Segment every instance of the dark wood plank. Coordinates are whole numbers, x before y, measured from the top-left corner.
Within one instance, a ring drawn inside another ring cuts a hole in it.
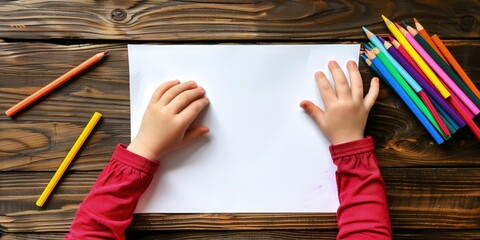
[[[317,239],[321,240],[326,239],[332,240],[336,239],[337,231],[323,230],[317,230],[299,231],[295,230],[285,231],[278,231],[265,230],[261,231],[183,231],[179,232],[173,231],[141,231],[129,232],[126,238],[144,240],[151,239],[174,240],[172,239],[185,240],[201,239],[208,240],[231,240],[229,239],[239,240],[246,239],[244,240],[259,239],[263,240],[278,239],[288,240],[309,239]],[[433,231],[429,230],[417,230],[399,231],[394,229],[393,234],[393,239],[402,239],[415,240],[434,239],[439,240],[456,239],[471,240],[480,238],[480,230],[437,230]]]
[[[126,238],[143,240],[152,239],[172,240],[175,239],[181,240],[200,239],[223,240],[260,239],[264,240],[277,239],[291,240],[306,239],[326,239],[335,240],[337,232],[328,230],[317,230],[299,231],[295,230],[285,231],[278,231],[265,230],[261,231],[183,231],[179,232],[171,231],[141,231],[129,232]],[[414,230],[400,231],[393,229],[393,239],[402,239],[415,240],[434,239],[439,240],[456,239],[471,240],[480,238],[480,230],[437,230],[433,231],[429,230]]]
[[[128,143],[130,138],[129,93],[127,53],[125,45],[65,45],[10,43],[3,43],[2,48],[2,68],[0,72],[0,90],[2,115],[0,113],[0,128],[2,132],[0,139],[1,146],[0,151],[0,170],[54,170],[63,159],[86,124],[95,111],[102,113],[103,117],[77,157],[86,161],[84,167],[77,168],[76,164],[80,161],[74,161],[71,169],[102,169],[109,158],[116,144],[121,142]],[[99,51],[112,50],[111,54],[102,61],[54,91],[11,119],[4,115],[3,111]]]
[[[480,201],[480,168],[387,168],[381,170],[387,186],[387,195],[393,228],[401,229],[479,229]],[[5,172],[0,175],[0,229],[7,232],[56,232],[67,231],[72,220],[79,203],[83,200],[97,176],[99,172],[70,172],[62,179],[44,208],[40,209],[35,206],[35,201],[51,177],[52,173],[46,172]],[[305,214],[136,214],[130,230],[252,230],[273,229],[277,230],[296,229],[336,229],[335,213],[311,214]]]
[[[336,231],[322,230],[292,230],[288,231],[266,230],[260,231],[127,231],[127,239],[148,240],[148,239],[171,240],[196,240],[200,239],[205,240],[250,240],[252,239],[267,240],[273,239],[280,240],[316,239],[321,240],[325,239],[334,240],[336,236]],[[393,235],[393,239],[423,240],[425,239],[448,240],[452,239],[473,240],[480,239],[480,230],[412,230],[398,232],[394,228]],[[0,235],[3,240],[48,240],[63,239],[65,233],[45,233],[41,234],[35,233],[30,234],[14,233],[7,233],[9,234]]]
[[[55,170],[95,110],[101,112],[104,117],[85,146],[71,166],[72,170],[101,170],[108,160],[116,144],[120,142],[128,143],[130,138],[128,65],[126,46],[122,44],[85,45],[62,45],[38,43],[8,43],[2,42],[0,48],[0,109],[5,110],[95,53],[105,50],[111,51],[108,57],[87,71],[42,99],[12,119],[0,113],[0,171],[51,171]],[[380,96],[371,113],[366,130],[367,135],[373,135],[376,142],[377,154],[382,167],[413,166],[479,166],[480,144],[468,129],[463,130],[450,141],[440,146],[436,145],[420,123],[392,91],[382,83]],[[446,42],[478,86],[480,86],[480,67],[477,63],[477,58],[480,54],[480,40],[471,41],[450,41]],[[362,63],[360,67],[367,89],[372,72]]]
[[[336,236],[336,231],[317,230],[299,231],[295,230],[285,231],[280,231],[265,230],[261,231],[131,231],[127,232],[127,239],[148,240],[148,239],[171,240],[196,240],[200,239],[205,240],[249,240],[253,239],[266,240],[274,239],[281,240],[316,239],[321,240],[326,239],[333,240]],[[476,230],[437,230],[433,231],[425,230],[410,230],[403,232],[398,232],[394,230],[393,235],[393,239],[423,240],[426,239],[447,240],[451,239],[474,240],[480,238],[480,231]],[[0,235],[4,240],[48,240],[63,239],[65,233],[24,234],[14,233],[9,233],[4,235]]]
[[[82,39],[135,40],[143,41],[150,40],[195,41],[202,40],[310,40],[333,39],[358,39],[365,38],[359,26],[364,25],[375,31],[382,32],[387,31],[379,15],[384,14],[393,20],[411,22],[413,17],[419,17],[423,24],[432,32],[440,34],[447,38],[478,38],[480,34],[480,26],[479,22],[480,2],[473,0],[451,1],[404,1],[400,0],[380,1],[267,1],[244,0],[230,1],[225,0],[213,1],[139,1],[135,0],[110,2],[106,1],[78,1],[45,0],[41,1],[9,1],[0,5],[0,38],[11,39]]]

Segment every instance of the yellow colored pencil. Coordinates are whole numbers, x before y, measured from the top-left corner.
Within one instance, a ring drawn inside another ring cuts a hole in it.
[[[429,79],[432,83],[438,90],[445,99],[450,97],[450,93],[436,75],[433,71],[424,60],[420,56],[410,44],[408,41],[395,25],[395,24],[383,15],[382,16],[383,20],[389,29],[408,53],[414,60]]]
[[[66,170],[90,134],[100,119],[102,115],[96,111],[78,138],[59,167],[50,181],[38,199],[36,203],[37,207],[42,207],[47,199]]]

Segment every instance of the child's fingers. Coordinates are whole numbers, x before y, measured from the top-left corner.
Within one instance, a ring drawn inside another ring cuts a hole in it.
[[[310,115],[317,124],[317,125],[321,126],[320,125],[324,116],[324,112],[317,106],[311,102],[307,100],[303,100],[300,104],[300,107],[304,109],[304,111]]]
[[[379,79],[376,77],[374,77],[371,81],[369,90],[367,94],[364,99],[364,101],[365,107],[369,110],[372,108],[378,96],[379,92]]]
[[[351,94],[349,86],[345,75],[343,71],[340,67],[337,62],[333,61],[329,61],[328,67],[332,74],[334,81],[336,94],[338,98],[350,98]]]
[[[363,98],[363,84],[361,75],[358,69],[358,67],[354,61],[349,61],[347,64],[347,69],[348,69],[351,82],[351,91],[353,99],[358,101],[359,103]]]
[[[156,103],[163,95],[167,90],[180,83],[178,80],[174,80],[172,81],[168,81],[162,84],[158,87],[157,88],[152,96],[150,103]]]
[[[204,90],[204,89],[199,87],[194,89],[187,90],[183,92],[178,95],[170,102],[168,106],[172,108],[172,109],[175,113],[179,113],[191,103],[196,100],[204,96],[205,91]]]
[[[325,105],[326,106],[332,101],[337,98],[336,97],[334,91],[328,80],[323,72],[317,72],[315,75],[316,82],[320,92],[320,94]]]
[[[209,128],[205,126],[199,126],[192,129],[187,130],[184,136],[181,144],[182,146],[187,145],[195,141],[202,136],[209,132]]]
[[[203,97],[192,102],[182,111],[179,113],[179,117],[181,120],[183,125],[188,126],[189,126],[202,110],[208,105],[209,101],[206,97]]]
[[[185,91],[197,87],[196,83],[193,81],[189,81],[187,82],[181,83],[174,86],[167,90],[160,99],[159,101],[162,105],[166,105],[170,103],[176,96]]]

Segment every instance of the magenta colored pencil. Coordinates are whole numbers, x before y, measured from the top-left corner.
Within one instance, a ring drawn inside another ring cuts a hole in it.
[[[445,111],[462,127],[466,125],[466,123],[459,115],[445,100],[428,82],[424,77],[420,75],[416,69],[406,60],[396,48],[392,46],[392,47],[388,48],[388,51],[405,69],[417,82]]]
[[[435,108],[430,98],[427,94],[424,89],[419,90],[417,93],[425,104],[441,130],[442,133],[445,138],[448,138],[451,134],[445,123],[441,118],[439,112]],[[400,58],[398,58],[400,53],[393,47],[393,45],[385,41],[383,38],[379,37],[381,42],[383,40],[385,47],[387,50],[398,63],[403,66],[406,71],[409,72],[409,69],[405,68],[405,66],[401,63],[405,63],[404,59]],[[414,79],[418,84],[419,80],[415,80],[415,76],[410,73],[409,73]],[[410,67],[409,65],[405,65],[408,67]]]
[[[475,116],[480,113],[480,110],[453,81],[444,71],[432,58],[420,45],[413,37],[411,34],[402,28],[400,30],[407,40],[423,59],[434,71],[440,79],[442,79],[446,86],[448,86],[458,98],[462,100],[462,101],[470,111]]]

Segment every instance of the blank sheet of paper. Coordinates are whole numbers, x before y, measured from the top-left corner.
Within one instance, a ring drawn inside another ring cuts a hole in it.
[[[330,156],[328,148],[330,144],[309,116],[299,107],[299,103],[305,98],[324,108],[314,77],[316,71],[323,71],[332,79],[327,67],[328,60],[337,60],[344,70],[347,60],[358,61],[359,45],[128,45],[130,75],[131,129],[132,140],[138,131],[143,114],[154,90],[163,82],[176,79],[183,81],[194,80],[205,89],[210,103],[193,124],[206,124],[210,129],[210,133],[190,146],[168,154],[162,158],[160,167],[149,187],[138,203],[136,213],[235,213],[248,212],[252,213],[287,212],[335,212],[339,204],[335,179],[335,167]]]

